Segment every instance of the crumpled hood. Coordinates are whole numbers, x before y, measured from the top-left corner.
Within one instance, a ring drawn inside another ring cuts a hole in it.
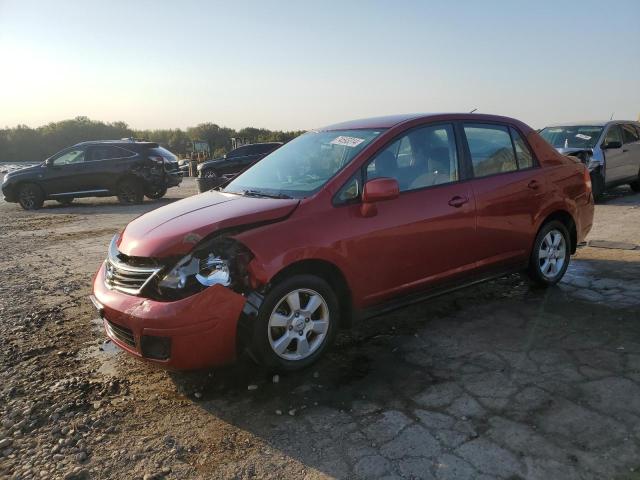
[[[275,221],[285,218],[295,209],[300,201],[295,199],[277,199],[248,197],[214,191],[210,191],[175,202],[140,216],[127,225],[118,244],[118,251],[129,256],[162,258],[167,256],[188,254],[200,240],[221,229],[255,223]]]

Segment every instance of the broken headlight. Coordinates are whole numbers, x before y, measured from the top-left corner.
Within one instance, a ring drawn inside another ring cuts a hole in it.
[[[246,266],[251,257],[247,249],[237,242],[228,238],[222,238],[207,242],[200,246],[177,262],[175,266],[158,282],[158,290],[166,296],[175,297],[184,297],[202,290],[210,286],[217,285],[236,287],[244,284],[246,276]]]

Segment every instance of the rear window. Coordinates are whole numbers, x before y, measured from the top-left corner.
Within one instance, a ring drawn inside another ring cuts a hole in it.
[[[472,161],[474,175],[476,178],[508,172],[517,171],[518,167],[510,134],[506,126],[493,125],[487,124],[465,124],[464,129]]]
[[[152,155],[157,155],[161,156],[170,161],[177,161],[177,158],[173,153],[166,149],[162,147],[158,147],[154,148],[150,148],[148,152]]]
[[[625,144],[637,142],[639,140],[638,133],[632,124],[626,124],[622,125],[623,135],[623,140]]]

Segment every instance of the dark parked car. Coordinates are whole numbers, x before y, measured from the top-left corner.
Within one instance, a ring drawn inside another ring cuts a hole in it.
[[[626,121],[609,121],[605,122],[576,123],[561,125],[548,126],[540,131],[540,135],[561,153],[578,157],[586,164],[591,174],[594,198],[598,199],[606,189],[620,185],[627,184],[636,192],[640,192],[640,122]]]
[[[572,254],[592,227],[594,209],[589,173],[585,165],[556,151],[527,125],[511,118],[474,114],[439,114],[384,117],[348,122],[309,132],[286,144],[231,181],[224,189],[209,191],[157,209],[132,221],[112,242],[107,257],[94,279],[92,299],[103,318],[107,336],[130,354],[168,368],[189,369],[218,365],[233,361],[240,349],[249,349],[254,359],[279,369],[297,369],[311,364],[327,350],[340,327],[423,299],[510,272],[525,270],[541,286],[554,285],[564,276]]]
[[[141,203],[144,195],[154,200],[164,196],[168,188],[179,185],[183,178],[179,171],[176,157],[169,151],[155,143],[142,141],[120,140],[118,141],[93,141],[80,143],[59,152],[38,165],[17,170],[6,175],[2,184],[2,192],[7,202],[19,202],[24,209],[30,210],[40,208],[45,200],[56,200],[61,203],[70,204],[74,198],[87,197],[117,196],[121,203]]]
[[[197,182],[200,193],[206,191],[223,184],[234,178],[235,176],[266,156],[281,146],[282,142],[269,142],[267,143],[259,143],[244,145],[233,150],[223,157],[207,161],[198,165],[198,177]]]

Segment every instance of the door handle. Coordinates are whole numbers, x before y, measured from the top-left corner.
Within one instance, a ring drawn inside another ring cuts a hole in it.
[[[455,196],[449,200],[448,204],[453,207],[458,208],[462,207],[465,204],[469,202],[469,198],[462,196]]]
[[[540,187],[540,183],[536,180],[533,180],[528,183],[527,187],[531,189],[536,190]]]

